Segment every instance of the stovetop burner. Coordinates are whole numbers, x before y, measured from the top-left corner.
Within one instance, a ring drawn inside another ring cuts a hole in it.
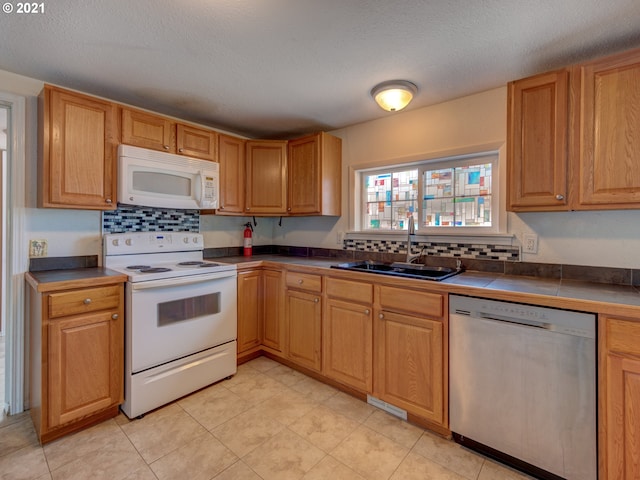
[[[171,270],[170,268],[162,267],[152,267],[150,268],[145,268],[138,270],[141,273],[155,273],[170,272]]]
[[[200,266],[205,264],[205,262],[201,261],[186,261],[176,264],[179,266]]]
[[[152,267],[149,265],[129,265],[131,266],[126,266],[126,269],[129,270],[137,270],[148,269]]]

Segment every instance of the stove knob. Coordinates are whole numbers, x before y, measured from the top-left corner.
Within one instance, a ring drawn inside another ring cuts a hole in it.
[[[119,246],[119,240],[117,239],[113,239],[112,241],[112,245],[116,247]]]
[[[192,241],[197,244],[198,242],[198,237],[193,237]]]
[[[125,243],[127,246],[131,246],[132,244],[132,240],[129,238],[128,237],[125,241]]]
[[[189,243],[189,239],[188,237],[184,237],[183,240],[184,243],[187,244]]]

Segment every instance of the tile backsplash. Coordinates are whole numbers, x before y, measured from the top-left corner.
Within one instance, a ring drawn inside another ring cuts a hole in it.
[[[200,214],[199,210],[191,210],[145,207],[120,205],[116,210],[103,212],[102,221],[103,233],[117,233],[136,232],[159,231],[178,231],[199,232],[200,226]]]
[[[422,253],[429,256],[433,256],[508,261],[520,261],[520,247],[503,245],[432,242],[417,241],[412,243],[411,253],[416,255]],[[384,253],[407,254],[407,242],[395,240],[363,239],[344,239],[343,244],[343,250]]]

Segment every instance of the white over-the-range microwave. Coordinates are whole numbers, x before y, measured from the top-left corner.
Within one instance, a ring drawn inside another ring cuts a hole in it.
[[[131,205],[181,209],[218,209],[219,175],[219,163],[126,145],[118,145],[118,203]]]

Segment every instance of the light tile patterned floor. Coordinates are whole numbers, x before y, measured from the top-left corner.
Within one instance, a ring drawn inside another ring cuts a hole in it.
[[[215,480],[356,480],[522,480],[528,478],[467,450],[452,442],[395,418],[369,405],[262,356],[239,367],[237,375],[148,414],[143,419],[130,421],[123,415],[41,447],[38,442],[28,413],[0,419],[0,480],[52,479],[162,480],[168,479]]]

